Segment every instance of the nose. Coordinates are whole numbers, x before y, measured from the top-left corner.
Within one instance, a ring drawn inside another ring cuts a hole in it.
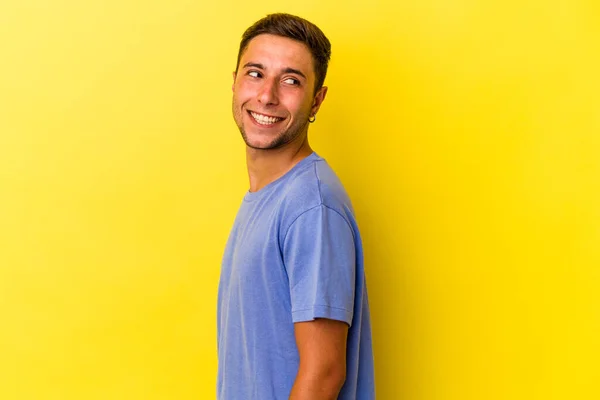
[[[277,82],[273,79],[264,79],[262,85],[258,94],[258,101],[265,105],[274,105],[278,104]]]

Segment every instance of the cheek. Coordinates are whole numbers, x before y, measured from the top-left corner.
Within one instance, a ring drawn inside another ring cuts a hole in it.
[[[248,97],[243,91],[235,89],[233,96],[233,102],[235,106],[239,107],[246,103],[248,101]]]
[[[296,114],[304,112],[310,109],[312,104],[311,99],[307,98],[296,93],[282,93],[279,99],[281,104],[285,106],[291,113]]]
[[[246,93],[256,93],[259,87],[258,84],[247,79],[239,79],[234,86],[236,91],[238,91]]]
[[[303,98],[301,99],[296,99],[296,100],[293,104],[294,113],[298,115],[302,115],[310,113],[312,102],[308,99]]]
[[[234,98],[237,99],[237,104],[244,104],[252,101],[257,98],[257,93],[256,88],[250,85],[244,85],[242,84],[235,88],[234,94]]]

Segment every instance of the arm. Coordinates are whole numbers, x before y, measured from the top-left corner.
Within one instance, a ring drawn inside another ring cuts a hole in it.
[[[346,369],[346,347],[348,326],[345,322],[327,319],[315,319],[314,321],[300,322],[294,324],[296,341],[300,357],[299,370],[294,384],[290,394],[290,400],[333,400],[337,399],[338,394],[345,381]]]

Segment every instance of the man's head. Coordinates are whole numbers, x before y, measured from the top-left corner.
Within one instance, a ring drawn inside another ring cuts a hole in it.
[[[267,149],[278,148],[296,140],[303,140],[308,130],[308,120],[315,115],[325,97],[327,90],[323,85],[331,52],[330,43],[321,30],[313,24],[301,18],[287,14],[271,14],[257,22],[246,30],[241,40],[233,85],[233,110],[234,118],[247,145],[256,149]]]
[[[236,71],[239,69],[242,55],[247,48],[250,41],[257,36],[263,34],[269,34],[289,38],[300,42],[306,45],[312,56],[314,72],[316,77],[315,84],[315,92],[323,86],[326,75],[331,54],[331,45],[329,41],[322,31],[314,24],[302,18],[293,15],[282,13],[276,13],[267,16],[258,21],[246,30],[243,34],[238,53]]]

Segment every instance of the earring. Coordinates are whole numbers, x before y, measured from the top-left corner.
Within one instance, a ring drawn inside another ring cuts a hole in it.
[[[310,117],[308,121],[310,122],[308,123],[314,123],[316,119],[316,115],[312,115],[314,116]]]

